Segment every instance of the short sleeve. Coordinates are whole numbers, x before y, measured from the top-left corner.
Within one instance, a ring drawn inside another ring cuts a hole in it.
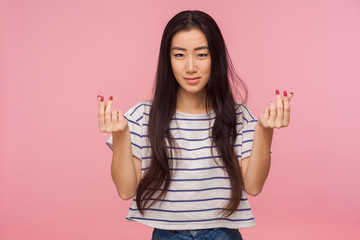
[[[130,132],[132,151],[133,156],[141,160],[142,158],[142,138],[143,134],[142,130],[144,115],[144,103],[139,103],[134,106],[127,111],[124,115],[124,116],[128,121]],[[113,150],[113,145],[112,136],[110,136],[106,141],[106,143],[111,150]]]
[[[238,122],[238,135],[237,144],[242,146],[241,147],[241,152],[237,153],[241,160],[242,159],[243,159],[250,156],[251,151],[253,143],[255,129],[257,122],[257,120],[248,108],[248,107],[243,104],[242,103],[239,107],[237,112],[238,116],[237,120]]]

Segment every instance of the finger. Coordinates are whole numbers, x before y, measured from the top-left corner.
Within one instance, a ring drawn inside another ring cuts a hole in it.
[[[115,111],[113,111],[112,118],[112,132],[116,132],[121,129],[121,121],[119,115],[119,111],[117,110]]]
[[[276,108],[274,103],[272,102],[269,103],[270,109],[269,124],[270,127],[274,127],[275,123],[276,115]]]
[[[284,97],[284,111],[283,126],[288,126],[290,121],[290,102],[291,94],[290,96]]]
[[[124,113],[120,110],[118,111],[119,113],[119,119],[123,118],[124,117]]]
[[[268,108],[266,108],[264,112],[264,120],[267,120],[268,121],[270,117],[270,109]]]
[[[113,118],[113,124],[112,123],[113,128],[112,131],[114,132],[121,131],[126,127],[128,123],[125,117],[124,116],[123,112],[120,110],[116,111],[117,113],[117,119],[118,117],[117,122],[116,120],[115,122]]]
[[[122,127],[123,129],[127,124],[127,120],[124,116],[124,114],[120,109],[119,112],[119,123]]]
[[[269,118],[270,116],[270,112],[269,108],[266,108],[264,112],[261,116],[260,119],[261,123],[264,127],[268,127]]]
[[[289,97],[289,101],[290,101],[294,94],[293,92],[290,92],[288,96]]]
[[[275,126],[276,128],[280,128],[282,126],[283,118],[283,102],[282,98],[280,94],[279,94],[276,95],[277,103],[277,109],[275,122]],[[278,93],[278,91],[276,92]]]
[[[104,97],[100,95],[98,95],[97,100],[98,98],[99,106],[98,116],[99,120],[99,127],[100,131],[104,131],[105,129],[105,119],[104,115],[105,109]]]
[[[111,127],[111,122],[112,124],[111,117],[111,113],[112,105],[113,101],[112,101],[111,97],[110,97],[108,102],[106,103],[105,108],[105,123],[107,128]]]
[[[112,122],[114,123],[118,123],[119,122],[119,118],[118,115],[119,115],[117,110],[113,111],[112,112]]]

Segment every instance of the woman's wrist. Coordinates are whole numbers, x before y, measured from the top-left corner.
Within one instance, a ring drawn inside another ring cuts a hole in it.
[[[130,137],[130,130],[128,126],[126,126],[123,130],[115,132],[112,133],[113,140],[113,144],[121,143],[125,140]]]
[[[263,135],[267,135],[271,137],[272,137],[274,130],[274,128],[270,128],[266,127],[263,126],[260,121],[258,121],[255,129],[256,130],[260,131]]]

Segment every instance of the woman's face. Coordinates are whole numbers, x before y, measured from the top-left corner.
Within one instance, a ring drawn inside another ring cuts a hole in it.
[[[206,37],[202,31],[196,28],[193,29],[180,31],[175,34],[172,39],[170,52],[172,69],[175,77],[180,86],[178,91],[194,94],[205,93],[206,89],[205,87],[209,80],[211,69],[211,59],[208,44]]]

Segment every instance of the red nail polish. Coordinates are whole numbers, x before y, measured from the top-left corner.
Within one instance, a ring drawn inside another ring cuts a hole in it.
[[[294,93],[292,92],[289,93],[292,95],[294,95]]]
[[[98,95],[97,98],[101,97],[101,95]]]
[[[101,97],[101,102],[105,101],[104,100],[104,97],[102,95]]]
[[[109,100],[113,100],[113,96],[111,96],[110,95]]]
[[[279,95],[280,94],[278,89],[277,91],[276,89],[276,95]]]
[[[284,90],[283,94],[286,98],[287,95],[287,92],[285,91]]]

